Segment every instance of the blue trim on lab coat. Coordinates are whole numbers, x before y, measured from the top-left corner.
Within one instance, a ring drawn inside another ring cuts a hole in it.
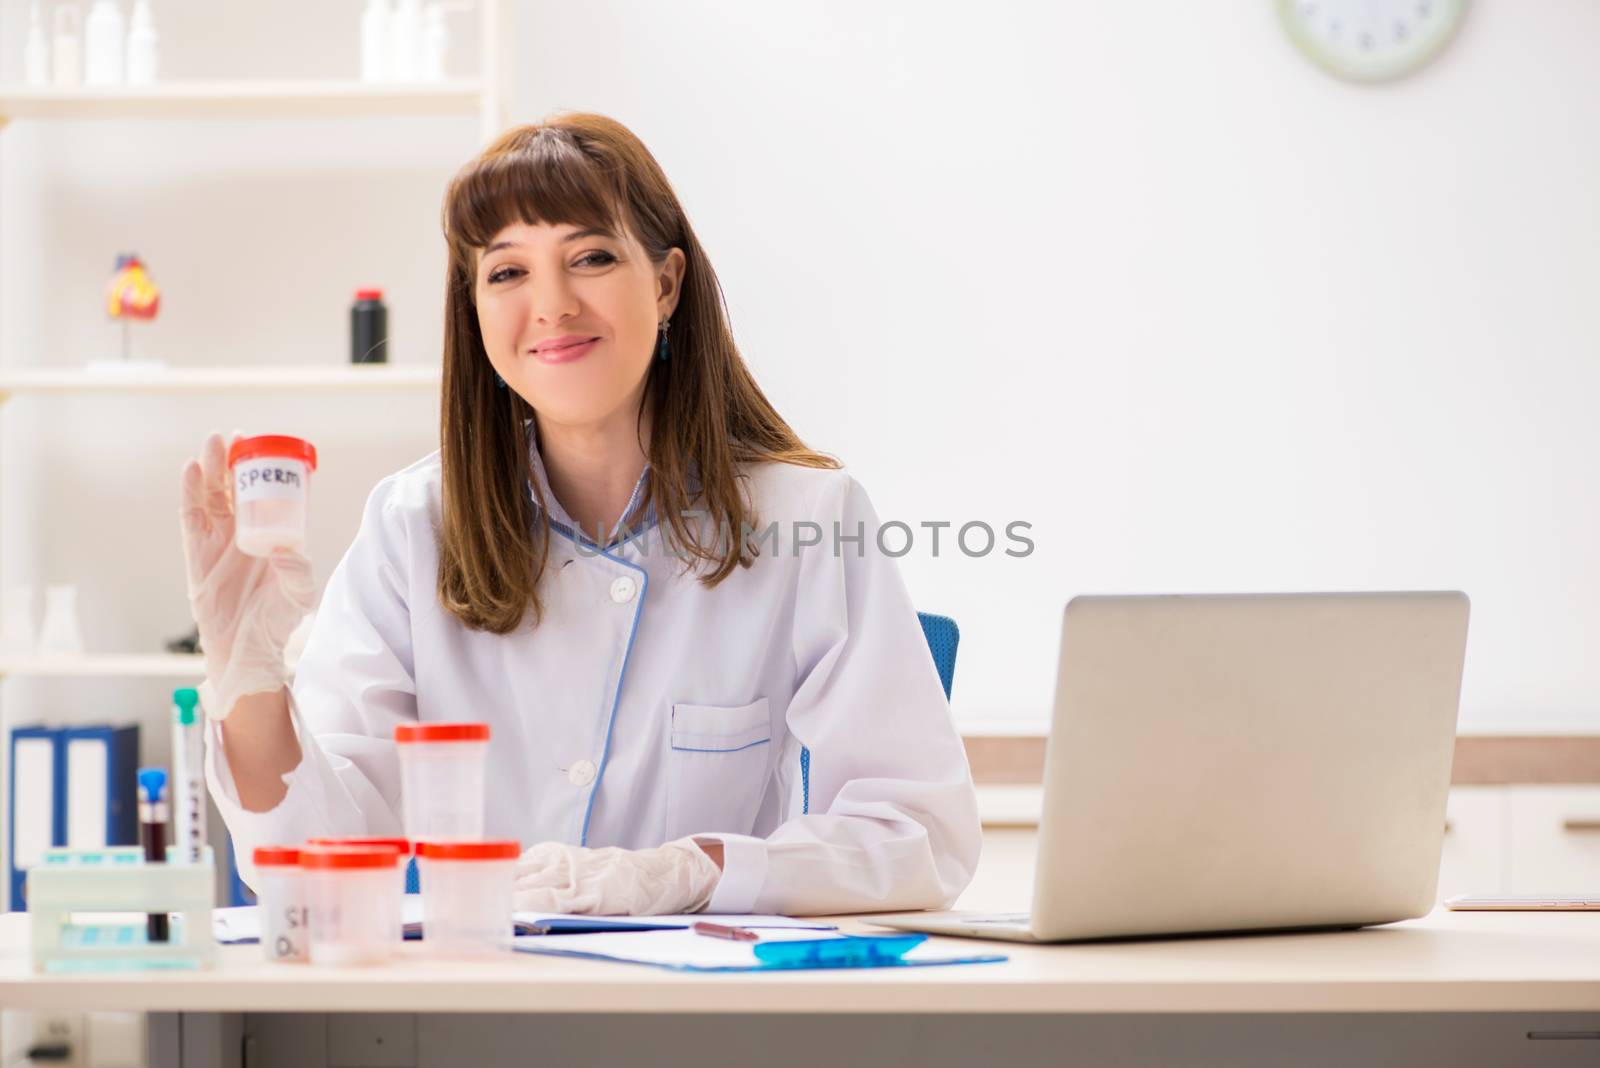
[[[768,744],[771,739],[760,739],[732,749],[714,749],[687,747],[672,745],[672,751],[713,753],[725,753],[738,752],[755,746]]]
[[[608,722],[599,765],[584,812],[579,845],[586,846],[593,805],[602,781],[608,761],[610,744],[621,693],[638,626],[648,589],[649,576],[645,569],[638,565],[615,556],[596,545],[580,533],[576,535],[563,525],[547,517],[550,527],[577,544],[579,537],[594,548],[595,554],[636,571],[640,577],[640,585],[627,644]]]
[[[808,747],[802,747],[800,761],[802,779],[803,797],[802,815],[809,813],[809,776],[810,754]]]

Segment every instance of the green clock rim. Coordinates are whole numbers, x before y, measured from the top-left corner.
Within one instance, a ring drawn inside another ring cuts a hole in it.
[[[1376,84],[1400,80],[1421,70],[1433,62],[1460,32],[1471,6],[1471,0],[1440,0],[1454,5],[1455,14],[1451,26],[1423,51],[1407,57],[1405,61],[1374,69],[1362,69],[1347,67],[1330,58],[1319,46],[1320,42],[1308,34],[1301,23],[1292,16],[1299,0],[1276,0],[1275,7],[1284,30],[1299,51],[1322,70],[1345,81],[1356,84]]]

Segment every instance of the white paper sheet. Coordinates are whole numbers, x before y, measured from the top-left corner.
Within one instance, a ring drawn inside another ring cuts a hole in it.
[[[512,918],[518,925],[565,920],[610,920],[650,925],[669,924],[685,928],[696,922],[711,922],[734,926],[768,929],[793,929],[813,932],[837,929],[834,925],[809,918],[797,918],[774,915],[728,915],[684,914],[648,917],[608,917],[516,912]],[[224,944],[256,942],[260,937],[260,919],[257,905],[213,909],[213,927],[216,940]],[[408,894],[403,901],[402,921],[410,932],[418,931],[422,922],[422,904],[420,895]]]
[[[595,916],[572,914],[549,914],[525,912],[513,912],[513,920],[519,923],[534,923],[565,920],[581,921],[600,920],[611,920],[621,923],[637,923],[643,925],[672,925],[685,928],[697,922],[707,922],[749,928],[786,928],[812,931],[837,929],[835,925],[812,918],[749,914],[682,914],[651,916]]]
[[[698,935],[690,930],[678,929],[639,932],[519,937],[512,940],[515,950],[542,955],[595,956],[614,961],[691,969],[754,968],[778,971],[756,957],[752,943]],[[983,951],[985,946],[968,953],[952,952],[949,945],[926,941],[910,949],[900,960],[907,965],[922,965],[1003,962],[1007,955]],[[788,928],[763,930],[761,942],[804,940],[846,937],[836,932]]]
[[[753,943],[704,936],[684,929],[654,931],[523,937],[514,939],[514,947],[530,952],[547,953],[562,951],[579,952],[650,964],[701,967],[753,967],[761,964],[754,954]],[[773,929],[762,932],[762,941],[807,939],[837,936],[825,931],[794,929]]]

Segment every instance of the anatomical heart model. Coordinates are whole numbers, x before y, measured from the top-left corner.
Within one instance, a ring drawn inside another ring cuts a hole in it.
[[[125,361],[130,357],[129,323],[134,320],[153,320],[158,313],[160,305],[160,291],[137,254],[127,253],[118,255],[113,276],[106,289],[106,306],[108,315],[113,319],[120,320],[123,326],[122,356]]]

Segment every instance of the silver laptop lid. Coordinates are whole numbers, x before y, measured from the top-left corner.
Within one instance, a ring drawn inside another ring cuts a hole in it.
[[[1044,806],[1032,914],[1034,935],[1050,939],[1388,922],[1425,914],[1434,904],[1467,631],[1468,599],[1460,592],[1194,596],[1076,597],[1065,609],[1054,720],[1047,747]]]

